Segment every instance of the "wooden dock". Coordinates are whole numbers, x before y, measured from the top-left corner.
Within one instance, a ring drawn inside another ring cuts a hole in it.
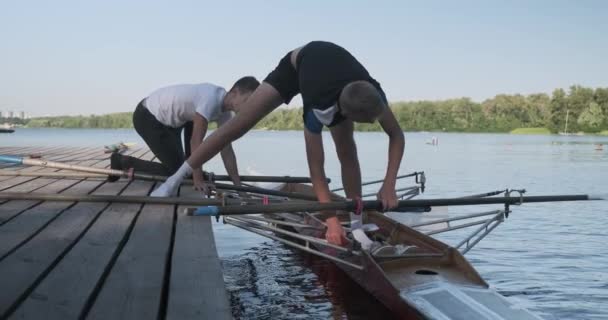
[[[231,319],[231,310],[209,218],[185,216],[177,205],[69,202],[46,202],[30,200],[0,200],[0,319]],[[99,178],[57,178],[29,176],[0,176],[0,192],[31,192],[85,195],[147,195],[155,188],[154,182],[121,180],[111,183]],[[0,147],[0,154],[25,156],[36,154],[47,160],[102,168],[109,167],[109,155],[100,146],[78,148],[56,147]],[[30,172],[68,172],[49,168],[0,165],[0,170]],[[124,153],[152,161],[155,156],[146,148],[131,148]],[[190,186],[180,189],[180,197],[196,197]]]

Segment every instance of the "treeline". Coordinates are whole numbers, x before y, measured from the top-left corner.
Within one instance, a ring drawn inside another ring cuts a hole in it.
[[[10,117],[12,118],[6,117],[0,117],[0,124],[9,123],[7,124],[18,125],[23,125],[27,124],[28,120],[15,117]]]
[[[432,101],[397,102],[390,105],[402,128],[406,131],[444,131],[467,132],[509,132],[515,128],[544,127],[555,133],[565,130],[566,117],[568,114],[568,131],[593,133],[608,129],[608,88],[590,88],[579,86],[571,86],[569,90],[557,89],[551,94],[511,95],[501,94],[480,103],[464,98]],[[98,128],[132,128],[131,113],[117,113],[100,116],[90,116],[37,118],[31,119],[27,125],[31,127]],[[256,129],[281,130],[303,130],[302,108],[277,109],[257,124]],[[356,129],[363,131],[374,131],[381,130],[379,123],[373,124],[357,124]]]
[[[121,113],[114,113],[102,115],[78,116],[65,116],[49,117],[31,118],[27,124],[28,127],[42,127],[65,128],[133,128],[132,117],[132,112],[123,112]]]
[[[406,131],[439,131],[462,132],[509,132],[517,128],[544,127],[555,133],[565,130],[566,117],[568,114],[568,131],[594,133],[608,129],[608,88],[588,88],[580,86],[573,86],[567,91],[558,88],[551,94],[511,95],[501,94],[480,103],[464,98],[433,101],[396,102],[390,105],[402,128]],[[302,108],[274,111],[257,125],[257,128],[299,130],[303,129]],[[382,129],[378,123],[372,124],[356,124],[356,128],[361,131],[377,131]]]

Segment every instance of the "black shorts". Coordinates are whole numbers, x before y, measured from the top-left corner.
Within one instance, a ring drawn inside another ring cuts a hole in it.
[[[289,51],[280,61],[276,68],[272,72],[268,74],[264,81],[276,89],[282,97],[285,104],[289,103],[293,97],[300,93],[298,74],[296,70],[291,63],[291,55],[293,51]]]

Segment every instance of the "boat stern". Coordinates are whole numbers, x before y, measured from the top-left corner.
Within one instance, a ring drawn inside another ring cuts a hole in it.
[[[436,281],[405,290],[400,291],[400,296],[409,304],[413,306],[428,319],[447,320],[474,320],[481,319],[504,320],[539,320],[543,319],[532,313],[526,309],[513,303],[499,293],[492,289],[481,287],[460,286],[440,281]]]

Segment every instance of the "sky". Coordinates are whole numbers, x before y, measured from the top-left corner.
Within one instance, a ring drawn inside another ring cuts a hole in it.
[[[53,115],[100,114],[133,110],[139,101],[157,88],[172,84],[209,82],[229,88],[240,76],[252,75],[262,80],[287,52],[312,40],[332,41],[348,49],[382,85],[390,101],[411,100],[431,100],[466,97],[481,101],[500,93],[546,93],[575,84],[594,87],[608,87],[608,1],[519,1],[382,1],[330,0],[280,1],[125,1],[14,1],[0,0],[0,110],[20,110],[34,116]],[[301,99],[294,99],[290,106],[301,106]]]

